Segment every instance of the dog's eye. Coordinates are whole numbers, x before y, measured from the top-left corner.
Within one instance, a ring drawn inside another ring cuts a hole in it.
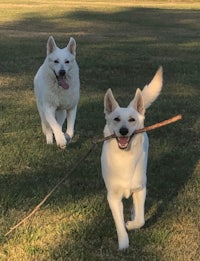
[[[65,63],[68,64],[69,64],[69,60],[66,60]]]
[[[54,63],[58,64],[60,62],[58,60],[54,60]]]
[[[135,122],[135,119],[134,118],[130,118],[129,121],[130,122]]]
[[[113,119],[115,120],[113,121],[119,122],[121,120],[119,119],[121,118],[117,117]]]

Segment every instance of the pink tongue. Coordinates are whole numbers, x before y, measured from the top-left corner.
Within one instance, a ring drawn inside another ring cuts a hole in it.
[[[127,146],[129,139],[129,137],[118,137],[118,141],[121,147],[123,147]]]
[[[59,79],[59,85],[64,89],[68,89],[69,87],[69,85],[65,79]]]

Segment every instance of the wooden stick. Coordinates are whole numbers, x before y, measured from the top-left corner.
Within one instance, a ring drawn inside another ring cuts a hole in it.
[[[137,134],[144,132],[153,130],[167,125],[175,122],[182,119],[182,115],[180,114],[178,115],[173,117],[169,119],[163,121],[159,123],[154,124],[150,126],[145,127],[141,129],[135,131],[132,135]],[[112,138],[116,138],[117,136],[114,134],[107,136],[103,138],[96,140],[93,141],[94,144],[95,142],[95,144],[103,142]]]
[[[159,123],[154,124],[150,126],[146,127],[143,128],[135,131],[135,135],[136,134],[144,132],[153,130],[167,125],[175,122],[182,119],[182,115],[180,114],[178,115],[173,117],[169,119],[163,121]]]

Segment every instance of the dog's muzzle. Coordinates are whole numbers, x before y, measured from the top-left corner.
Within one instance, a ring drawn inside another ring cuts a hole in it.
[[[118,145],[119,148],[124,150],[127,149],[131,140],[134,135],[134,132],[132,135],[128,136],[127,135],[129,132],[127,128],[126,127],[122,127],[119,131],[119,132],[121,136],[117,136],[116,134],[116,138]]]
[[[66,90],[67,89],[69,88],[69,85],[66,78],[66,71],[62,69],[59,71],[59,75],[58,76],[54,70],[54,73],[58,82],[58,85],[62,87],[62,88]]]

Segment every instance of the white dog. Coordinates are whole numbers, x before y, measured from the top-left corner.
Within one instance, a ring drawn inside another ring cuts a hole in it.
[[[79,99],[79,91],[80,87],[79,74],[79,69],[76,60],[76,41],[71,37],[67,47],[61,49],[57,47],[53,37],[50,36],[47,43],[47,55],[45,61],[39,69],[34,79],[34,89],[39,113],[41,118],[42,130],[46,137],[47,144],[53,144],[53,133],[58,147],[65,149],[68,141],[73,137],[77,106]],[[64,122],[67,117],[67,129],[65,134],[63,133],[62,128]]]
[[[149,107],[154,100],[158,97],[162,88],[162,68],[161,66],[148,86],[147,84],[143,90],[137,89],[135,96],[127,108],[123,108],[119,106],[112,93],[111,88],[106,92],[104,100],[104,106],[106,122],[104,130],[104,136],[115,134],[118,138],[105,141],[103,145],[101,159],[102,174],[107,190],[107,199],[115,222],[118,238],[119,249],[122,250],[128,248],[129,244],[129,238],[126,229],[130,230],[142,227],[145,223],[144,214],[144,207],[146,195],[146,174],[148,151],[148,138],[146,133],[144,133],[133,135],[134,131],[144,127],[145,109]],[[124,223],[122,198],[129,198],[132,194],[133,208],[130,222]]]

